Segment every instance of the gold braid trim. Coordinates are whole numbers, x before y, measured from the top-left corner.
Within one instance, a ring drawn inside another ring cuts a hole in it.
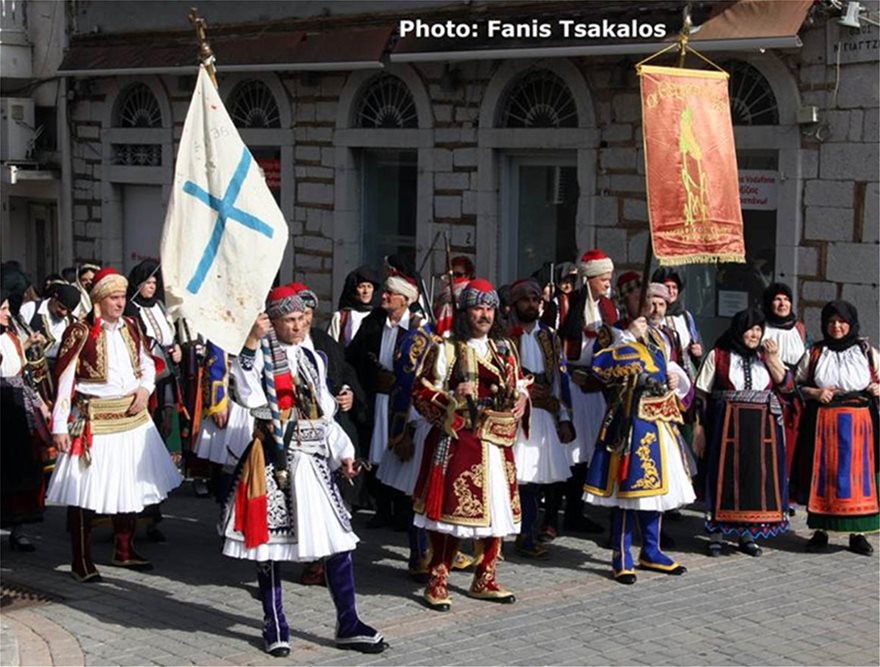
[[[655,462],[651,457],[650,445],[658,440],[656,434],[652,432],[647,432],[640,441],[639,447],[636,450],[636,455],[639,457],[644,474],[642,478],[636,481],[633,485],[634,489],[660,489],[660,476]]]

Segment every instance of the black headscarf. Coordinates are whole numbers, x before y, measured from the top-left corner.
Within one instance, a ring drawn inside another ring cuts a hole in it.
[[[158,301],[164,301],[164,286],[158,261],[154,259],[145,259],[134,267],[130,272],[128,276],[128,291],[127,298],[129,303],[136,303],[142,307],[152,307]],[[154,275],[157,280],[157,287],[152,298],[146,298],[140,295],[139,290],[148,279]]]
[[[821,323],[823,339],[820,343],[829,349],[838,352],[845,350],[858,343],[859,331],[858,311],[854,305],[844,300],[834,300],[825,305],[821,312]],[[828,334],[828,325],[830,320],[835,314],[850,325],[850,330],[848,334],[840,339],[831,338]]]
[[[10,309],[13,316],[17,316],[20,308],[23,302],[25,292],[32,283],[30,278],[22,269],[20,263],[14,260],[10,260],[2,264],[0,268],[0,280],[5,298],[9,300]]]
[[[753,349],[746,346],[743,340],[744,333],[758,324],[763,330],[765,326],[765,319],[763,313],[755,308],[749,308],[735,314],[731,320],[729,328],[716,342],[716,347],[730,352],[734,352],[747,359],[752,359],[758,355],[760,348]]]
[[[788,316],[783,318],[774,314],[773,309],[773,301],[778,294],[782,294],[786,295],[789,301],[793,301],[793,294],[791,289],[787,284],[776,282],[769,285],[763,292],[763,311],[768,325],[776,328],[788,330],[794,327],[797,321],[797,316],[793,308]]]
[[[381,298],[380,281],[376,273],[371,267],[365,265],[357,268],[346,276],[345,282],[338,303],[338,310],[352,310],[360,312],[368,312],[379,305]],[[358,298],[356,290],[357,286],[365,282],[372,283],[374,288],[373,296],[371,302],[365,304]]]
[[[678,288],[678,295],[675,301],[669,302],[667,307],[666,316],[672,316],[683,315],[685,312],[685,308],[682,294],[686,283],[674,267],[660,267],[654,271],[651,278],[651,282],[662,283],[669,281],[675,282]]]
[[[47,292],[47,297],[57,299],[66,309],[72,313],[80,303],[81,298],[81,294],[75,286],[68,283],[60,282],[58,283],[53,283],[49,288]]]

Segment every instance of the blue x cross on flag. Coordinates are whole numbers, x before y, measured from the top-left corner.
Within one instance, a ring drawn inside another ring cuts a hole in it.
[[[206,71],[202,66],[181,136],[172,190],[162,236],[161,256],[168,308],[172,318],[185,317],[190,327],[224,349],[234,353],[240,350],[279,269],[288,237],[287,224],[250,152],[241,139]]]

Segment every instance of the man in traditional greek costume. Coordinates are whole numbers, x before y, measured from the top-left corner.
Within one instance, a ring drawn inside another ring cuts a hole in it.
[[[123,315],[126,301],[127,279],[108,266],[95,274],[90,294],[92,311],[86,319],[70,326],[63,335],[56,366],[57,395],[52,420],[53,441],[60,453],[47,493],[47,504],[67,506],[72,545],[72,575],[78,581],[98,581],[100,576],[92,560],[90,546],[90,519],[93,512],[111,515],[115,539],[115,550],[111,562],[115,566],[144,569],[152,565],[134,549],[135,515],[147,506],[159,502],[182,481],[147,410],[148,399],[154,389],[155,367],[140,329],[134,320]]]
[[[523,373],[534,380],[529,387],[530,396],[529,429],[520,426],[514,450],[523,515],[522,533],[517,539],[517,552],[524,557],[537,558],[545,556],[546,548],[538,542],[538,526],[540,498],[545,486],[564,481],[570,476],[569,463],[569,448],[562,444],[571,442],[576,437],[571,419],[571,395],[568,376],[560,341],[555,330],[538,319],[542,297],[542,288],[534,278],[515,281],[511,287],[512,315],[514,324],[510,332],[511,338],[517,346]]]
[[[334,418],[338,403],[327,387],[325,361],[302,343],[309,330],[305,304],[294,285],[286,285],[270,291],[266,312],[257,319],[239,356],[234,360],[231,370],[241,402],[256,412],[255,438],[241,457],[221,522],[225,556],[255,561],[264,618],[263,635],[266,651],[277,658],[290,653],[290,632],[283,608],[279,561],[313,562],[323,557],[326,582],[337,610],[336,647],[377,654],[387,648],[382,635],[359,619],[356,606],[352,554],[358,539],[352,529],[349,517],[332,475],[339,467],[348,479],[356,475],[353,443]]]
[[[637,579],[630,550],[636,522],[640,525],[643,543],[638,562],[643,569],[674,575],[683,574],[687,569],[662,552],[660,533],[663,512],[681,507],[694,500],[684,442],[679,431],[685,406],[681,401],[690,397],[690,382],[684,370],[670,359],[670,340],[655,326],[662,318],[653,315],[664,310],[670,294],[663,284],[653,283],[648,286],[647,313],[652,313],[650,325],[644,317],[635,318],[627,330],[604,328],[599,337],[601,348],[593,357],[593,372],[609,387],[610,403],[590,465],[585,487],[585,501],[595,505],[612,507],[612,575],[621,584],[633,584]]]
[[[499,302],[498,294],[488,281],[476,278],[462,291],[460,312],[456,313],[451,335],[432,347],[414,388],[414,405],[434,427],[428,437],[414,496],[415,526],[427,529],[431,545],[430,578],[423,597],[430,608],[445,612],[451,605],[446,581],[461,539],[477,540],[479,554],[469,597],[507,603],[515,601],[514,595],[497,583],[495,571],[503,536],[520,533],[521,511],[513,449],[518,427],[527,405],[527,384],[520,371],[513,344],[505,338],[495,317]]]

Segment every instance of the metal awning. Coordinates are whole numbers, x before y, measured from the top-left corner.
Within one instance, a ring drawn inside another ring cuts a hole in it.
[[[479,38],[464,39],[436,39],[406,35],[395,46],[390,56],[391,62],[446,62],[472,60],[650,54],[661,49],[677,39],[681,24],[681,3],[666,3],[643,6],[623,3],[615,13],[608,5],[592,5],[587,3],[580,12],[548,12],[538,19],[550,23],[555,32],[550,37],[537,39],[489,39],[485,21],[496,16],[488,16],[482,20]],[[731,0],[713,5],[711,11],[701,24],[693,26],[690,36],[691,45],[701,51],[742,51],[775,48],[799,48],[802,44],[797,34],[814,0]],[[668,32],[664,38],[564,38],[558,25],[561,16],[585,24],[600,24],[604,21],[623,24],[665,24]],[[510,22],[527,22],[524,17],[507,17]]]
[[[212,35],[210,41],[220,72],[337,70],[382,68],[381,59],[394,29],[391,25],[382,27],[341,29],[312,33],[301,31],[267,32]],[[194,74],[198,66],[198,46],[191,34],[171,38],[152,35],[133,35],[100,39],[88,38],[74,41],[66,53],[59,70],[60,76],[99,76],[157,74]]]

